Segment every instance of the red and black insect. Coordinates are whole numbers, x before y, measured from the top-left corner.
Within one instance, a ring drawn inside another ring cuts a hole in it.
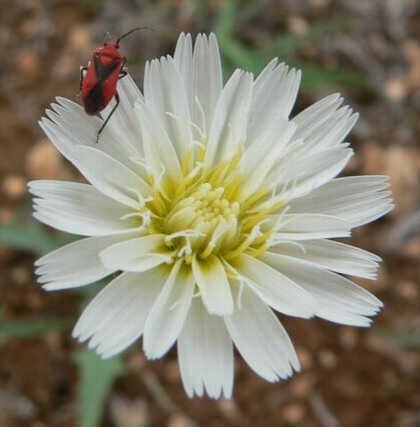
[[[109,33],[106,34],[103,46],[94,50],[91,62],[87,66],[81,68],[80,88],[81,96],[81,101],[84,107],[85,111],[88,115],[95,115],[102,111],[109,103],[114,96],[116,103],[108,116],[103,123],[97,134],[96,141],[97,143],[101,133],[118,106],[120,101],[119,95],[117,89],[117,81],[127,75],[127,70],[125,66],[126,59],[119,51],[119,42],[125,37],[137,30],[145,29],[147,27],[141,27],[133,29],[119,37],[116,41],[109,40]]]

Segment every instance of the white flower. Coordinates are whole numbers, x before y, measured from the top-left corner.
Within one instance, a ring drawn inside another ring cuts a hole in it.
[[[272,60],[258,77],[237,69],[223,87],[217,37],[198,35],[193,50],[191,36],[181,34],[174,54],[146,64],[143,95],[128,76],[118,82],[121,103],[96,144],[95,139],[102,119],[87,116],[79,105],[60,97],[40,124],[57,149],[80,170],[90,184],[55,181],[31,181],[36,219],[63,231],[87,237],[38,259],[36,273],[47,291],[83,286],[119,272],[87,307],[72,334],[104,357],[116,355],[142,336],[144,352],[149,359],[161,358],[176,342],[182,379],[188,395],[231,396],[233,385],[234,344],[251,369],[270,382],[289,377],[301,368],[290,339],[273,311],[304,318],[318,317],[345,325],[368,326],[382,305],[378,299],[340,274],[374,279],[379,258],[367,252],[329,239],[348,237],[352,228],[374,220],[392,209],[386,176],[337,177],[354,152],[343,140],[358,118],[337,95],[328,96],[293,118],[289,118],[299,86],[300,72]]]

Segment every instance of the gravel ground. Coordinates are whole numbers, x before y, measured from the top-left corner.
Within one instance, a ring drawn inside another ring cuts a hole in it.
[[[390,174],[396,209],[385,218],[355,231],[350,243],[379,254],[384,259],[377,282],[357,281],[385,302],[385,307],[369,330],[340,326],[319,320],[281,319],[296,345],[303,368],[299,375],[278,384],[269,384],[255,376],[238,356],[236,363],[235,395],[232,401],[187,398],[182,388],[174,350],[162,361],[147,362],[140,351],[133,351],[125,358],[127,373],[117,378],[107,402],[101,426],[130,427],[157,426],[254,426],[355,427],[415,427],[420,425],[420,213],[419,209],[420,181],[420,5],[418,1],[275,0],[259,2],[241,2],[235,39],[249,47],[260,48],[281,33],[306,37],[314,25],[345,16],[346,22],[331,34],[309,37],[287,55],[296,61],[330,70],[344,69],[363,75],[375,90],[335,83],[302,92],[298,110],[332,91],[340,91],[361,117],[350,137],[356,153],[344,174]],[[78,179],[75,170],[59,156],[44,137],[36,122],[57,94],[76,100],[80,66],[86,64],[94,47],[101,44],[102,34],[109,29],[116,36],[138,25],[147,25],[155,29],[126,39],[123,44],[131,72],[140,83],[143,61],[170,52],[180,31],[211,31],[218,13],[230,2],[211,2],[199,8],[194,2],[176,0],[142,1],[116,1],[4,0],[0,5],[0,223],[8,225],[16,215],[29,215],[29,198],[26,192],[26,182],[31,179]],[[0,342],[0,427],[77,427],[76,395],[78,376],[73,354],[77,347],[69,332],[54,331],[37,338]],[[0,250],[0,293],[1,315],[4,320],[29,320],[47,316],[77,318],[80,295],[70,292],[45,293],[38,286],[32,273],[33,255],[2,246]],[[417,347],[407,337],[410,333],[417,337]]]

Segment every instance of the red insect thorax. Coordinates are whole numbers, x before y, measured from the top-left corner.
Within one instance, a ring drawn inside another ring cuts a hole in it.
[[[103,46],[99,48],[95,49],[94,54],[100,57],[102,64],[106,66],[114,62],[123,62],[124,58],[119,51],[119,47],[115,41],[108,41],[110,42],[105,42]]]

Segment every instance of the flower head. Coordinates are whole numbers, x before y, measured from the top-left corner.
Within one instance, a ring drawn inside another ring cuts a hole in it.
[[[188,395],[231,396],[233,385],[233,345],[255,372],[270,382],[289,377],[299,369],[299,362],[288,335],[273,311],[304,318],[318,317],[345,325],[366,326],[381,307],[381,301],[340,274],[374,279],[379,258],[367,252],[329,239],[349,236],[352,228],[372,221],[392,209],[385,177],[375,176],[336,178],[353,154],[344,139],[357,118],[338,95],[328,96],[293,118],[289,117],[298,91],[300,72],[272,60],[255,80],[252,74],[237,69],[223,87],[217,37],[198,35],[193,49],[191,36],[181,34],[174,55],[146,63],[143,95],[128,75],[118,83],[121,103],[105,128],[97,145],[94,140],[102,119],[88,117],[80,106],[60,97],[40,124],[58,150],[80,170],[89,184],[52,181],[31,181],[30,190],[34,195],[35,217],[49,226],[86,237],[38,259],[36,272],[45,289],[55,290],[82,286],[119,272],[87,306],[72,334],[106,358],[122,351],[141,336],[147,358],[160,358],[177,342],[182,379]]]

